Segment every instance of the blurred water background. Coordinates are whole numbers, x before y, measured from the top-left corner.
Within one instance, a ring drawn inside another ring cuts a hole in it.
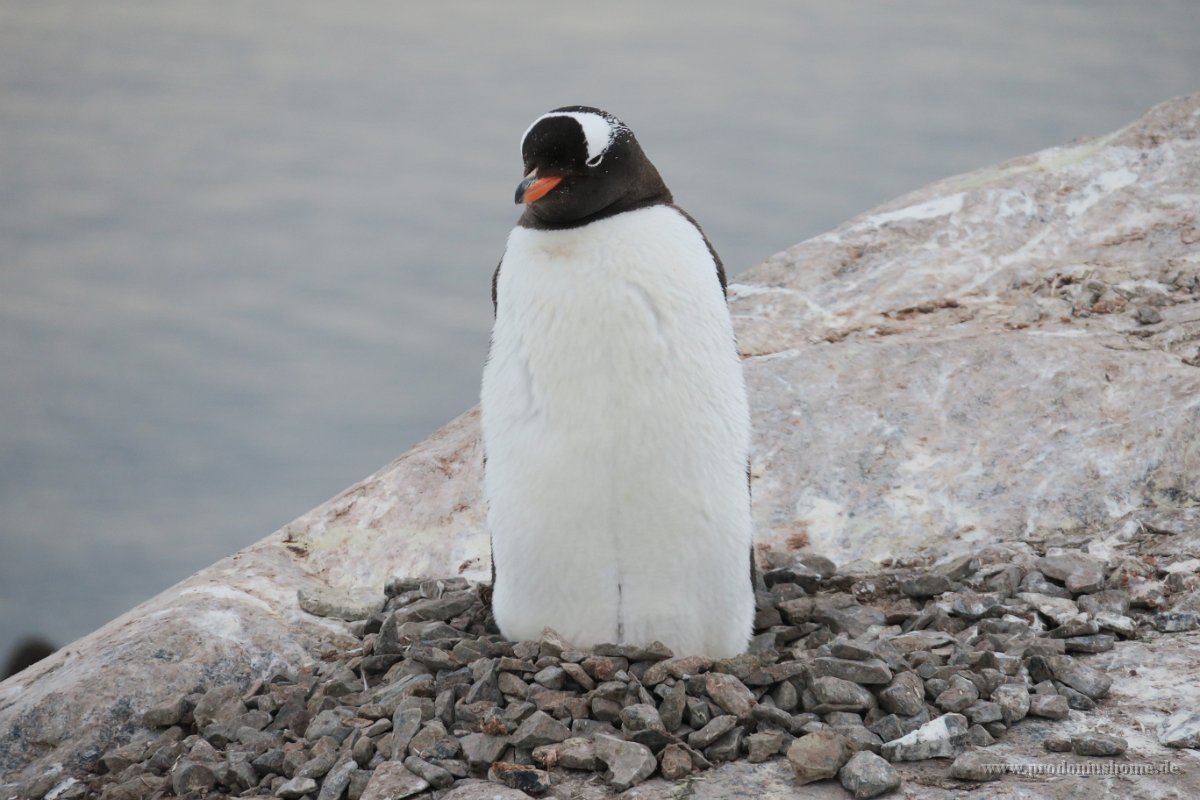
[[[491,319],[488,283],[517,210],[510,201],[521,172],[517,138],[537,115],[560,104],[585,103],[609,109],[631,125],[681,203],[701,221],[731,274],[874,205],[932,180],[1126,124],[1159,100],[1200,90],[1200,3],[1039,2],[609,2],[594,4],[459,2],[74,2],[0,2],[0,658],[26,633],[66,644],[209,563],[262,537],[391,459],[474,402]]]

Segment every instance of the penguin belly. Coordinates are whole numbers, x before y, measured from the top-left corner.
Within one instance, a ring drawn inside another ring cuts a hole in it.
[[[746,468],[750,444],[749,416],[741,365],[715,264],[699,229],[671,206],[651,206],[565,230],[513,229],[499,270],[497,314],[481,392],[483,442],[487,459],[484,484],[495,569],[494,615],[502,633],[511,640],[535,639],[549,626],[579,648],[607,642],[664,642],[676,653],[728,657],[744,651],[751,633],[755,605],[750,577],[752,526]]]

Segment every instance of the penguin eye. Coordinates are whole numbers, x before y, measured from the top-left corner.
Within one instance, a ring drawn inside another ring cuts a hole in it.
[[[605,153],[600,153],[594,157],[589,159],[585,163],[587,167],[593,168],[597,166],[602,162]]]

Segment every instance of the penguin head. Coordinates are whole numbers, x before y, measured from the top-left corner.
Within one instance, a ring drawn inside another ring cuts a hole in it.
[[[517,188],[515,201],[526,205],[520,223],[528,227],[545,228],[575,227],[620,212],[655,204],[671,202],[671,195],[654,166],[645,155],[630,129],[616,117],[602,110],[585,106],[566,106],[540,116],[525,132],[520,145],[525,177]]]

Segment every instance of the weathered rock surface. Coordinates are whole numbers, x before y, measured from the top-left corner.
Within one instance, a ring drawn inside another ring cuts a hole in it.
[[[1094,559],[1107,562],[1140,534],[1168,542],[1146,554],[1168,560],[1200,557],[1200,252],[1200,95],[1161,105],[1124,130],[933,184],[776,256],[730,283],[730,295],[755,416],[754,498],[759,541],[775,554],[809,546],[839,562],[885,557],[914,564],[1005,546],[1037,567],[1023,541],[1086,541]],[[114,745],[142,734],[141,715],[153,707],[169,718],[171,702],[201,687],[238,686],[310,664],[316,654],[359,644],[337,618],[362,611],[327,599],[374,595],[390,576],[458,575],[482,580],[489,569],[479,490],[477,412],[469,412],[379,472],[251,547],[205,570],[0,685],[0,772],[6,781],[29,780],[91,765]],[[1101,703],[1092,715],[1129,743],[1125,758],[1176,762],[1182,771],[1113,784],[1126,797],[1200,796],[1194,723],[1164,727],[1165,749],[1154,734],[1172,709],[1197,706],[1199,633],[1164,617],[1170,636],[1121,641],[1088,659],[1112,684],[1070,669],[1061,650],[1043,654],[1062,670],[1050,677]],[[791,768],[779,758],[758,764],[739,761],[708,770],[691,786],[691,797],[789,797],[796,791]],[[1096,789],[1096,776],[1062,776],[1050,783],[1009,774],[989,796],[1065,798]],[[1030,592],[1100,590],[1088,558],[1069,563],[1047,552],[1044,583],[1025,587]],[[1194,615],[1198,608],[1162,609],[1168,587],[1189,573],[1138,575],[1125,578],[1135,609]],[[1012,763],[1037,759],[1041,720],[1025,720],[990,749]],[[856,637],[883,614],[865,606],[841,605],[818,611]],[[902,774],[920,777],[923,798],[950,797],[934,776],[945,764],[897,765]],[[1125,606],[1095,620],[1102,630],[1132,636],[1128,597]],[[636,787],[645,800],[670,797],[674,785],[655,777]],[[977,580],[969,558],[940,574],[949,583]],[[430,602],[412,622],[447,620],[455,611]],[[1045,616],[1062,625],[1072,610],[1047,598]],[[213,768],[202,766],[180,777],[203,789]],[[908,587],[916,598],[944,586],[935,578]],[[414,787],[426,782],[397,763],[394,776]],[[308,615],[296,599],[302,589],[309,609],[329,611],[331,618]],[[500,692],[485,676],[471,688],[479,694]],[[1030,714],[1048,711],[1035,694]],[[513,790],[472,783],[498,795]]]

